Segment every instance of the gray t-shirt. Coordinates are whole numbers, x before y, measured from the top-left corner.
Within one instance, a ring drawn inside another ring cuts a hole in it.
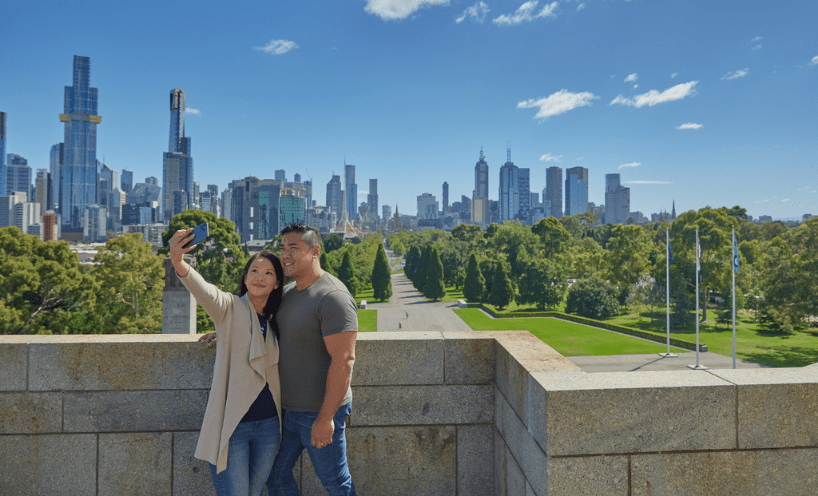
[[[276,318],[280,332],[280,354],[279,369],[281,381],[282,405],[284,409],[302,412],[318,412],[323,402],[331,358],[327,351],[323,338],[344,331],[358,332],[357,307],[354,299],[340,280],[328,273],[324,273],[319,279],[306,289],[298,291],[294,282],[284,288],[282,302]],[[342,406],[352,401],[351,387],[346,393]]]

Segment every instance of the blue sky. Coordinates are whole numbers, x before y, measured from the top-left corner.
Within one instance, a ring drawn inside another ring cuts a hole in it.
[[[510,142],[512,162],[531,169],[531,191],[544,189],[546,167],[587,167],[590,175],[589,202],[604,203],[604,174],[617,172],[631,191],[631,207],[648,215],[676,204],[678,212],[710,206],[742,205],[750,215],[789,218],[818,213],[818,5],[814,0],[776,2],[746,1],[563,0],[557,1],[362,0],[329,2],[95,1],[33,1],[0,3],[0,110],[8,114],[7,152],[25,156],[33,169],[47,168],[50,146],[63,140],[62,111],[63,87],[71,84],[73,55],[91,57],[91,85],[99,89],[98,157],[115,169],[132,169],[136,180],[160,175],[168,140],[170,89],[180,87],[187,95],[186,135],[191,137],[197,182],[225,187],[229,181],[251,175],[271,179],[276,168],[314,180],[314,198],[321,204],[332,173],[343,175],[344,160],[355,165],[360,202],[365,200],[370,178],[378,178],[379,201],[414,215],[417,196],[427,191],[442,200],[442,182],[449,182],[450,202],[472,194],[475,164],[482,146],[490,168],[490,195],[497,200],[498,175]]]

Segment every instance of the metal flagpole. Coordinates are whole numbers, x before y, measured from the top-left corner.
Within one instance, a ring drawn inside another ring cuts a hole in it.
[[[732,230],[733,253],[732,282],[732,319],[733,329],[732,327],[733,335],[733,369],[736,369],[736,307],[735,284],[735,279],[739,264],[739,260],[734,227]]]
[[[666,255],[667,260],[666,277],[666,293],[667,315],[667,323],[666,327],[667,331],[667,353],[659,353],[659,356],[666,357],[677,357],[677,355],[670,352],[670,315],[669,310],[670,288],[670,284],[669,265],[672,257],[672,253],[669,240],[669,228],[666,232],[666,240],[667,244]]]
[[[709,367],[701,366],[699,362],[700,345],[699,342],[699,282],[700,260],[701,251],[698,234],[698,227],[696,230],[696,244],[695,248],[696,254],[696,314],[695,318],[696,322],[696,366],[688,365],[689,368],[696,370],[705,370]]]

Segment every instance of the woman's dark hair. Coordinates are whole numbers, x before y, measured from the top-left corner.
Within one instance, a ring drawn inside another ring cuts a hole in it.
[[[246,277],[253,262],[259,257],[263,257],[270,261],[274,268],[278,285],[269,295],[263,310],[264,317],[269,320],[274,319],[281,302],[285,280],[284,278],[283,267],[278,257],[269,251],[263,251],[252,255],[244,267],[240,283],[239,296],[244,296],[247,292],[247,287],[245,281]]]

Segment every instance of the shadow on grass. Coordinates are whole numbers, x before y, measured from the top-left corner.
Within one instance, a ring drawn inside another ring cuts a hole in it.
[[[742,354],[742,358],[753,362],[772,367],[801,367],[818,363],[818,350],[813,348],[801,347],[796,346],[792,347],[781,346],[776,348],[771,348],[761,353],[746,353]]]

